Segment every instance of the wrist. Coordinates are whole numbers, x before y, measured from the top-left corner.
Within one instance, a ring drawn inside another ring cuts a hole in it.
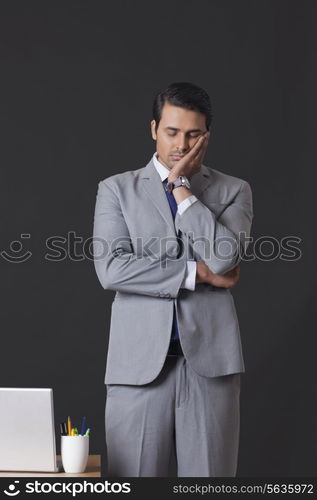
[[[210,285],[215,286],[217,286],[217,283],[218,275],[215,273],[208,267],[207,275],[208,273],[207,281]]]
[[[170,180],[167,182],[166,189],[168,191],[171,193],[175,189],[179,187],[183,187],[187,188],[185,191],[185,193],[189,190],[191,186],[189,181],[187,177],[182,175],[177,176],[174,180]],[[184,190],[180,190],[183,192],[184,192]]]
[[[171,171],[168,177],[168,182],[170,182],[175,181],[181,174],[182,176],[181,172],[179,172],[175,170]]]

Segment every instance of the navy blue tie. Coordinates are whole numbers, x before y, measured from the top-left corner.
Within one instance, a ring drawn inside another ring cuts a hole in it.
[[[163,182],[164,191],[165,191],[171,210],[174,220],[177,210],[177,204],[175,199],[172,193],[170,193],[165,189],[166,183],[167,185],[168,178],[166,178]],[[179,334],[176,315],[175,304],[174,305],[173,321],[172,328],[172,334],[171,336],[172,340],[178,340],[179,338]]]

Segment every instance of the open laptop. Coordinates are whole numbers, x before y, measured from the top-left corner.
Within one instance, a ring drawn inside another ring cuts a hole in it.
[[[0,388],[0,471],[13,471],[58,472],[63,470],[61,461],[56,461],[56,449],[53,400],[53,388]]]

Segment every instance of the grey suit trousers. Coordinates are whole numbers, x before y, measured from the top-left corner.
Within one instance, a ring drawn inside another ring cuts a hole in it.
[[[157,378],[150,383],[143,385],[107,384],[105,418],[107,473],[108,477],[166,477],[170,476],[185,477],[235,477],[237,467],[240,424],[240,373],[236,373],[214,377],[200,376],[191,368],[183,355],[167,357],[163,367]]]

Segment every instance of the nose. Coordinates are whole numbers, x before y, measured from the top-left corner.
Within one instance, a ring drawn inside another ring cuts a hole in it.
[[[186,134],[179,134],[178,137],[178,151],[182,154],[186,152],[188,148],[188,140],[185,135]]]

